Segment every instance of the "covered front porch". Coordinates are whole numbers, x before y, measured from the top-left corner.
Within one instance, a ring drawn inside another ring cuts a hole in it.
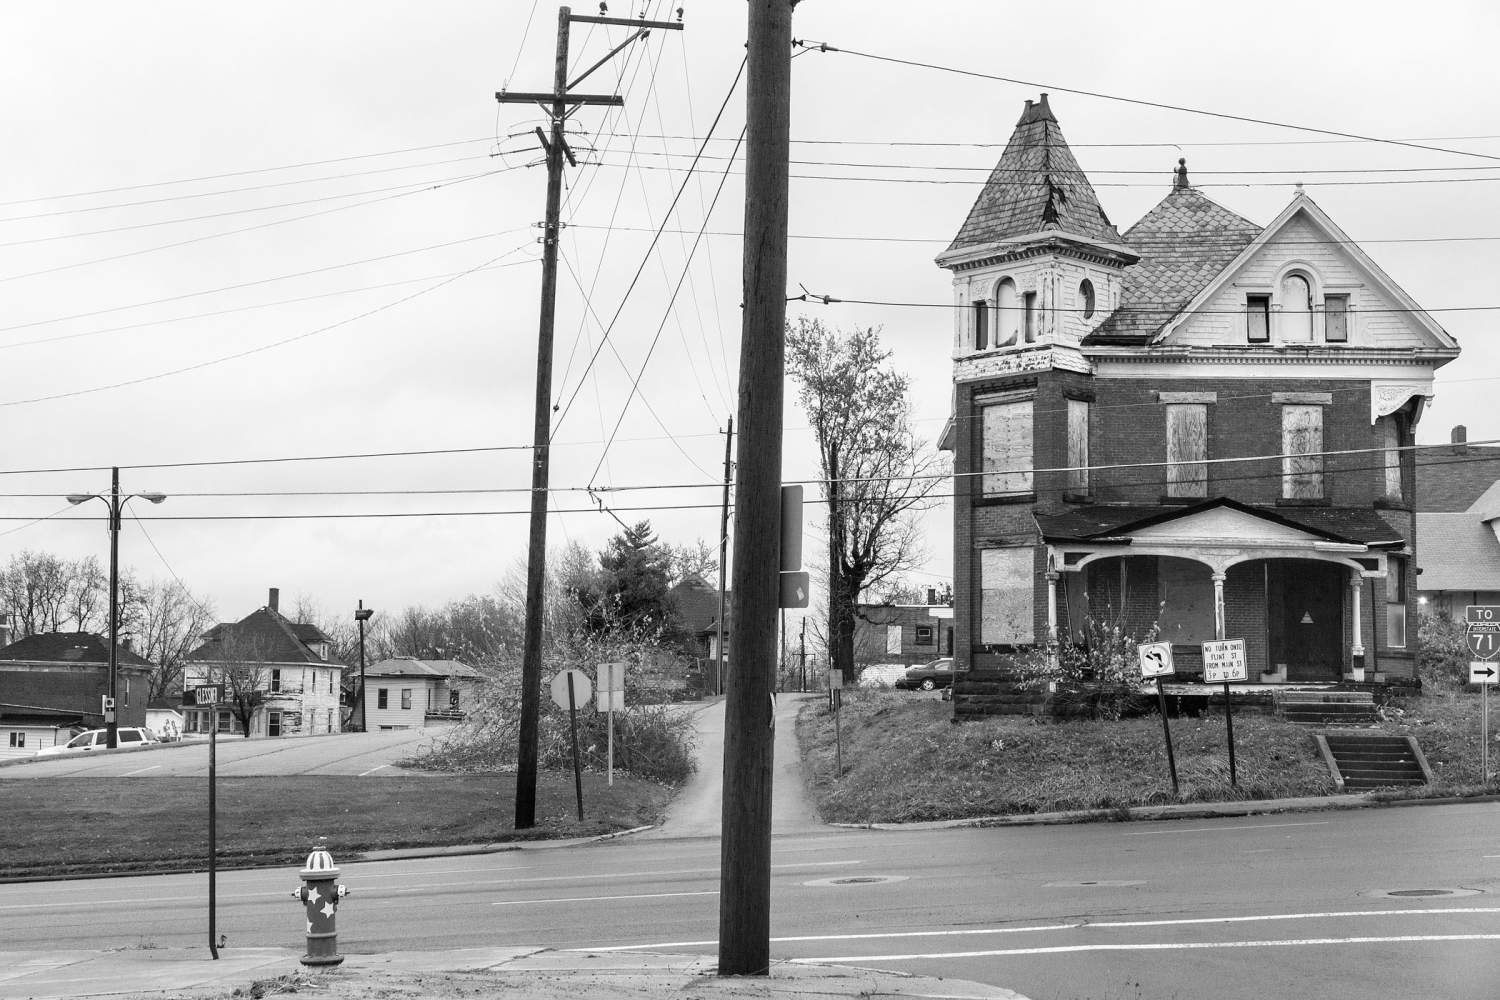
[[[1189,506],[1081,508],[1054,517],[1036,516],[1047,544],[1046,627],[1050,642],[1082,643],[1103,624],[1142,641],[1172,641],[1176,686],[1202,682],[1201,642],[1216,639],[1244,639],[1249,685],[1328,686],[1371,680],[1411,661],[1383,663],[1379,612],[1390,615],[1384,593],[1391,554],[1405,549],[1405,541],[1373,511],[1321,508],[1294,514],[1217,499]]]

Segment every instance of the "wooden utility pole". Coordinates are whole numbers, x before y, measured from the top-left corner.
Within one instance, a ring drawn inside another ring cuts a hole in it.
[[[495,96],[500,103],[539,103],[550,116],[550,139],[537,128],[545,151],[548,178],[543,236],[542,276],[534,425],[534,446],[523,653],[522,696],[519,726],[514,827],[519,830],[534,826],[538,759],[538,733],[542,677],[541,648],[549,475],[549,448],[554,324],[563,158],[576,167],[576,161],[565,140],[564,124],[571,113],[584,105],[624,106],[620,95],[569,94],[569,90],[626,47],[648,34],[651,27],[681,30],[681,23],[573,15],[567,5],[559,8],[553,91],[549,93],[499,92]],[[570,24],[575,21],[633,27],[639,30],[570,83],[567,78]]]
[[[776,663],[779,598],[782,434],[787,258],[791,21],[794,0],[750,0],[748,24],[747,146],[745,176],[742,339],[738,407],[741,423],[736,480],[734,523],[732,672],[726,690],[718,974],[723,975],[766,975],[769,968],[771,805],[774,724],[772,678]]]
[[[724,691],[725,631],[725,586],[728,557],[729,523],[729,506],[733,463],[732,459],[733,425],[733,415],[729,415],[727,424],[724,466],[724,476],[719,559],[719,591],[717,633],[715,650],[716,658],[716,694],[722,695]]]

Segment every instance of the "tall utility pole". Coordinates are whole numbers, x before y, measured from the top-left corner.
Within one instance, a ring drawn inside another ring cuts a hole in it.
[[[750,0],[747,54],[748,77],[743,276],[744,299],[738,407],[741,422],[736,483],[731,674],[726,688],[718,974],[723,975],[767,975],[769,966],[771,807],[774,724],[772,682],[776,662],[779,598],[782,434],[787,258],[791,19],[794,0]]]
[[[531,828],[535,822],[541,677],[541,645],[548,495],[552,362],[563,158],[576,167],[576,160],[565,142],[564,127],[568,116],[584,105],[624,106],[622,96],[575,94],[568,91],[625,48],[647,35],[652,27],[681,30],[681,23],[575,15],[568,6],[559,7],[553,91],[549,93],[525,92],[500,92],[495,95],[499,103],[535,103],[541,105],[550,117],[550,139],[538,128],[545,152],[548,179],[542,240],[543,254],[534,427],[534,448],[523,653],[522,690],[514,828]],[[569,31],[573,21],[638,28],[625,41],[571,82],[567,78]]]
[[[732,472],[733,415],[729,415],[727,427],[724,466],[724,478],[719,559],[719,597],[716,648],[716,693],[722,696],[724,689],[725,597],[725,585],[728,556],[729,524],[729,506]]]

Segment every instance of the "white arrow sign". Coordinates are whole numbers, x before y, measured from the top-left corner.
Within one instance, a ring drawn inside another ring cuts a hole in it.
[[[1495,685],[1500,678],[1500,670],[1493,664],[1482,661],[1470,661],[1470,668],[1469,683],[1477,685]]]

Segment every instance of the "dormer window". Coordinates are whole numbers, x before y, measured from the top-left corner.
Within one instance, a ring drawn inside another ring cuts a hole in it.
[[[1348,343],[1348,325],[1349,295],[1324,295],[1325,340],[1330,343]]]
[[[1252,343],[1268,343],[1270,330],[1270,296],[1263,294],[1251,294],[1246,296],[1246,308],[1247,342]]]

